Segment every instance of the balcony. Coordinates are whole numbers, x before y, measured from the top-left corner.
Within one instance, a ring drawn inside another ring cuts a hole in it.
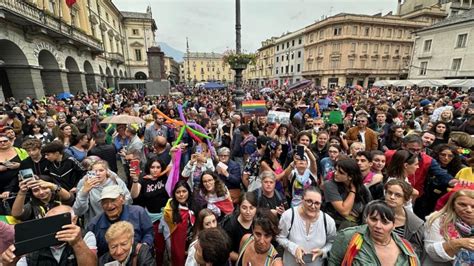
[[[108,58],[112,63],[123,64],[125,62],[124,57],[121,53],[108,53],[107,59]]]
[[[24,1],[12,0],[0,0],[0,19],[10,21],[24,28],[25,30],[25,36],[28,41],[34,41],[34,35],[43,34],[48,36],[61,44],[68,43],[74,45],[81,51],[90,51],[93,55],[101,54],[104,50],[101,41],[70,25],[48,13],[43,11],[32,5]]]

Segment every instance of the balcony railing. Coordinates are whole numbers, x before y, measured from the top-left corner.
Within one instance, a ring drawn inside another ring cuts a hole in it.
[[[12,20],[22,25],[26,24],[41,27],[49,31],[48,35],[52,37],[58,38],[71,39],[79,43],[88,47],[92,52],[99,53],[103,52],[103,47],[101,42],[83,32],[48,13],[24,1],[14,0],[0,0],[0,16],[2,16],[6,19]]]
[[[123,64],[125,62],[124,57],[121,53],[108,53],[108,59],[113,62],[116,62],[118,64]]]

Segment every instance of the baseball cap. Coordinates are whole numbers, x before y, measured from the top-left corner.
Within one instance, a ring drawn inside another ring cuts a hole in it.
[[[104,188],[101,193],[100,200],[107,199],[115,199],[124,194],[124,191],[117,185],[112,185]]]

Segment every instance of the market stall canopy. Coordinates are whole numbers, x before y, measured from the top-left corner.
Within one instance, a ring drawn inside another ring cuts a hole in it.
[[[474,79],[420,79],[418,80],[380,80],[376,81],[373,85],[375,87],[386,87],[391,86],[404,87],[408,86],[429,87],[439,87],[443,86],[454,87],[458,87],[467,88],[474,87]]]
[[[213,82],[208,82],[202,86],[203,88],[208,89],[222,89],[226,87],[225,85]]]
[[[292,91],[304,88],[309,86],[312,85],[313,82],[309,80],[303,80],[298,82],[297,82],[289,86],[288,90],[291,91]]]

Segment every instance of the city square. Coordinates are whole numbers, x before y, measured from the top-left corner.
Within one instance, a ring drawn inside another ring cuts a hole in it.
[[[0,0],[0,265],[197,265],[201,266],[268,265],[474,265],[474,108],[474,9],[473,0],[379,0],[344,1],[160,0]]]

